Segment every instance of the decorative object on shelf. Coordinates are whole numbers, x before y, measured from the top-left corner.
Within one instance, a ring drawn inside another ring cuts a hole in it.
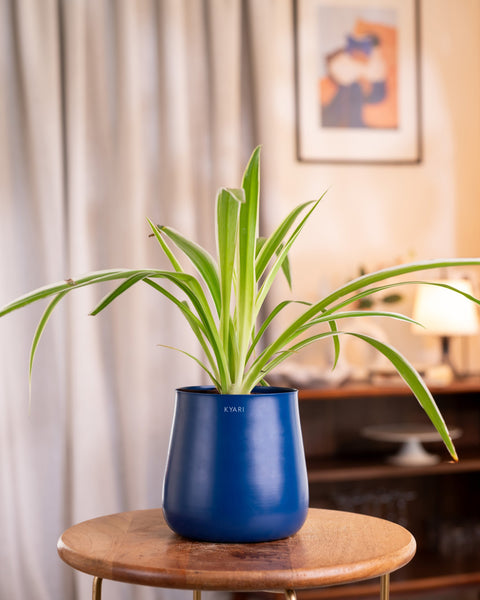
[[[473,295],[472,284],[468,279],[443,279],[432,282],[437,284],[418,287],[415,299],[413,313],[413,318],[424,326],[413,325],[414,334],[439,336],[441,341],[441,362],[427,370],[425,376],[429,382],[441,384],[448,384],[455,378],[461,378],[460,372],[453,365],[450,354],[450,339],[454,336],[468,336],[476,334],[479,329],[478,315],[474,305],[463,296],[456,293],[450,288],[454,288],[468,295]]]
[[[409,282],[391,279],[405,274],[451,266],[480,265],[480,258],[438,260],[400,265],[361,276],[343,285],[315,303],[286,300],[276,306],[261,320],[269,290],[281,270],[290,283],[288,253],[322,198],[306,202],[294,208],[267,239],[258,237],[260,148],[256,148],[246,168],[240,189],[222,188],[217,195],[216,222],[217,258],[172,228],[149,223],[154,238],[171,265],[171,269],[114,269],[99,271],[55,283],[26,294],[0,310],[0,316],[42,299],[52,297],[35,331],[30,356],[30,376],[40,337],[54,309],[67,294],[76,289],[102,282],[117,282],[117,287],[106,296],[90,314],[97,315],[136,283],[144,283],[177,306],[198,339],[203,358],[183,352],[203,368],[218,393],[210,395],[210,406],[216,405],[220,415],[224,415],[223,394],[231,395],[231,407],[239,406],[237,397],[250,394],[255,387],[266,383],[265,378],[274,368],[306,346],[321,340],[332,340],[335,365],[340,354],[341,336],[353,336],[369,344],[388,359],[406,382],[437,430],[453,458],[457,460],[456,452],[443,418],[429,390],[416,370],[394,347],[372,336],[352,330],[341,330],[339,326],[359,317],[381,317],[412,323],[412,319],[402,314],[378,310],[369,311],[350,309],[359,299]],[[292,303],[302,310],[269,344],[265,342],[264,333],[283,309]],[[267,453],[290,444],[282,436],[299,435],[280,428],[269,439]],[[259,469],[266,459],[264,443],[259,448],[253,439],[247,443]],[[229,485],[211,474],[211,515],[216,509],[215,497],[223,485]],[[284,524],[265,536],[270,540],[284,535],[292,520],[289,513]],[[205,426],[203,405],[195,410],[197,427],[201,429]],[[197,489],[196,485],[189,490],[189,510],[197,505]],[[195,275],[183,269],[179,256],[188,258],[195,268]],[[250,414],[232,411],[241,428],[242,419],[248,420]],[[279,507],[269,505],[273,514],[281,515],[284,508],[281,500]],[[477,298],[464,294],[472,301],[480,304]],[[217,419],[218,428],[222,428],[224,420]],[[205,448],[190,448],[200,454]],[[210,429],[212,436],[222,434]],[[289,463],[285,455],[285,469]]]
[[[395,455],[388,457],[387,461],[392,464],[399,466],[419,466],[435,464],[440,462],[440,457],[427,452],[421,443],[428,442],[440,442],[441,438],[437,431],[432,428],[422,424],[391,424],[389,425],[368,426],[362,429],[362,435],[370,439],[387,442],[399,442],[403,445]],[[459,437],[462,433],[460,429],[450,429],[450,434],[454,440]]]
[[[419,8],[417,0],[378,0],[345,2],[345,0],[295,0],[296,93],[297,107],[297,156],[299,161],[349,163],[417,163],[421,161],[420,86],[419,75]]]
[[[212,386],[177,389],[176,406],[164,485],[164,512],[166,521],[174,531],[186,537],[216,542],[247,542],[268,541],[287,537],[299,530],[306,518],[308,509],[308,483],[296,389],[257,387],[248,395],[219,395]]]

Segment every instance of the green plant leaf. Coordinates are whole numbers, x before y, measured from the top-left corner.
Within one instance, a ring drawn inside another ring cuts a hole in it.
[[[319,199],[314,202],[312,207],[304,217],[284,245],[267,275],[257,295],[255,306],[255,317],[257,316],[270,289],[283,262],[286,258],[291,247],[301,232],[307,221],[322,199],[324,195],[322,195]]]
[[[241,204],[245,202],[243,190],[235,190],[221,189],[217,197],[217,239],[219,263],[221,295],[220,324],[221,337],[226,348],[227,347],[230,334],[230,307],[232,295],[233,276],[236,253],[238,234],[238,223]]]
[[[110,270],[93,272],[76,280],[69,279],[57,282],[34,290],[18,298],[0,309],[0,317],[40,300],[44,299],[62,292],[104,281],[109,281],[117,278],[128,277],[127,270],[114,269],[116,270]]]
[[[391,346],[369,336],[360,333],[352,332],[347,333],[363,340],[372,346],[387,358],[407,384],[430,419],[435,428],[439,433],[443,441],[454,461],[458,461],[458,457],[453,443],[444,420],[430,392],[421,377],[408,360]]]
[[[408,386],[440,435],[452,457],[456,462],[458,459],[457,454],[444,420],[430,392],[419,374],[406,358],[393,347],[370,336],[356,332],[346,331],[331,331],[318,334],[305,339],[282,351],[263,366],[261,372],[256,374],[256,378],[249,381],[247,387],[256,385],[257,381],[290,356],[309,345],[330,336],[349,335],[359,338],[372,346],[388,359]]]
[[[342,332],[334,331],[329,331],[316,334],[304,339],[291,346],[276,353],[267,360],[257,362],[255,368],[251,368],[245,381],[244,390],[251,389],[266,375],[285,360],[305,347],[320,340],[333,336],[337,336]],[[249,393],[244,391],[241,393]]]
[[[164,253],[167,257],[172,265],[175,271],[179,272],[183,272],[183,269],[173,253],[166,243],[161,235],[159,226],[154,225],[150,219],[147,220],[153,232],[153,234],[159,243]]]
[[[124,292],[140,281],[144,280],[146,278],[151,274],[155,274],[155,271],[141,271],[133,275],[124,281],[114,290],[106,296],[104,298],[90,313],[91,316],[95,316],[107,307],[114,300]]]
[[[31,402],[31,396],[32,376],[34,360],[37,348],[41,337],[48,321],[54,309],[70,290],[69,288],[56,294],[54,298],[49,303],[38,324],[34,334],[30,351],[28,378],[29,386],[29,407]]]
[[[310,201],[302,204],[293,209],[270,236],[266,239],[264,238],[257,254],[256,263],[256,279],[259,280],[264,273],[270,261],[274,255],[278,255],[279,251],[283,248],[283,242],[290,229],[299,215],[310,205],[316,201]]]
[[[370,317],[380,317],[404,321],[410,323],[410,324],[421,325],[419,322],[401,313],[378,310],[350,310],[352,311],[338,312],[334,312],[334,320],[351,318],[352,319]],[[309,330],[312,326],[332,321],[332,314],[325,314],[314,318],[299,329],[298,333]]]
[[[273,354],[281,350],[299,331],[303,331],[302,327],[311,320],[320,314],[333,315],[339,308],[349,304],[356,299],[369,295],[376,291],[397,285],[406,285],[407,282],[399,282],[378,287],[373,290],[362,290],[367,286],[395,277],[413,272],[439,268],[459,266],[480,266],[480,259],[465,258],[467,259],[459,259],[428,261],[393,267],[360,277],[334,291],[325,298],[312,305],[302,314],[295,319],[277,338],[269,347],[269,351]],[[451,289],[480,304],[479,300],[452,287]],[[432,282],[421,281],[417,283],[432,285],[444,285]],[[410,285],[415,282],[408,282]],[[356,295],[352,296],[356,291]]]
[[[338,335],[334,335],[338,333],[338,329],[336,321],[329,320],[328,322],[330,329],[333,334],[334,354],[334,359],[332,369],[336,368],[340,355],[341,348],[340,345],[340,340]]]
[[[292,281],[290,263],[287,255],[281,266],[282,271],[285,277],[290,289],[292,289]],[[256,244],[256,266],[258,263],[258,257],[260,252],[265,245],[268,239],[262,237],[258,237]],[[283,248],[283,244],[280,245],[274,253],[278,256]],[[259,268],[256,267],[256,278],[258,282],[263,272],[259,274]]]
[[[260,236],[256,239],[255,253],[256,261],[258,258],[258,256],[263,247],[267,240],[267,238]]]
[[[231,381],[228,366],[229,362],[226,349],[223,345],[214,319],[209,305],[204,293],[201,285],[194,276],[186,273],[167,272],[163,271],[158,271],[150,275],[150,278],[163,278],[169,280],[182,290],[187,296],[195,309],[200,320],[203,324],[205,329],[205,335],[208,340],[217,361],[219,377],[222,390],[229,389]]]
[[[371,345],[390,360],[414,392],[434,424],[439,429],[449,450],[454,450],[443,422],[425,386],[411,365],[393,348],[360,333],[338,331],[338,323],[348,317],[385,317],[398,319],[407,323],[414,320],[395,312],[353,310],[349,307],[353,302],[372,303],[376,293],[390,292],[380,297],[379,301],[392,302],[398,299],[398,294],[390,293],[391,289],[401,285],[438,285],[453,290],[479,305],[479,300],[445,283],[422,281],[392,281],[397,277],[413,273],[452,267],[480,266],[480,258],[434,260],[400,265],[360,276],[338,288],[314,304],[305,302],[305,308],[259,353],[258,347],[276,316],[293,301],[286,301],[276,306],[262,323],[256,322],[273,283],[281,270],[291,284],[289,252],[324,195],[317,200],[300,204],[291,211],[268,238],[258,238],[260,162],[260,148],[255,148],[244,172],[241,190],[225,188],[221,191],[217,203],[216,225],[219,258],[218,264],[206,250],[170,227],[161,227],[147,221],[155,237],[174,270],[140,269],[114,269],[90,273],[77,279],[58,282],[30,292],[0,309],[0,316],[49,297],[50,301],[38,325],[33,338],[29,368],[30,375],[39,340],[53,310],[66,294],[75,289],[99,283],[116,282],[116,287],[106,295],[92,312],[97,314],[132,286],[143,281],[179,308],[199,341],[205,360],[190,355],[208,373],[221,393],[248,393],[253,386],[263,382],[265,374],[285,359],[309,344],[324,339],[332,339],[334,344],[334,367],[340,355],[340,334],[355,335]],[[187,258],[196,270],[195,274],[186,273],[177,254]],[[313,328],[323,327],[329,330],[311,335]],[[168,290],[158,281],[169,282]]]
[[[260,147],[254,150],[244,173],[242,184],[245,196],[245,202],[241,204],[238,243],[238,267],[236,293],[235,327],[238,339],[239,359],[235,376],[235,382],[242,381],[245,364],[245,359],[255,323],[254,306],[256,292],[255,261],[256,242],[258,233],[259,170],[259,161]]]
[[[383,269],[357,278],[338,288],[318,303],[312,307],[312,311],[325,309],[335,301],[370,285],[396,277],[411,273],[451,267],[470,266],[480,266],[480,258],[459,258],[457,259],[444,259],[411,263],[406,264]],[[479,304],[480,302],[475,297],[467,295],[465,296]],[[422,283],[436,285],[442,285],[437,282],[417,282]],[[451,288],[455,291],[464,295],[466,294],[455,288]]]
[[[202,361],[192,354],[188,352],[176,347],[163,344],[157,344],[161,347],[176,351],[188,357],[198,364],[207,374],[212,383],[216,386],[217,390],[221,388],[221,384],[220,383],[215,376]]]
[[[287,253],[281,264],[281,269],[285,277],[287,282],[290,289],[292,289],[292,281],[290,263]],[[280,249],[278,253],[280,256],[281,249]]]
[[[257,333],[254,338],[249,349],[246,359],[248,360],[264,334],[266,330],[269,326],[275,317],[286,307],[292,304],[300,304],[310,306],[311,303],[304,301],[286,300],[278,304],[269,314],[265,319]]]
[[[217,266],[211,255],[198,244],[190,240],[172,228],[164,226],[158,228],[160,232],[168,236],[185,254],[191,261],[202,277],[205,282],[213,300],[218,314],[220,314],[221,306],[221,298],[220,285]]]
[[[206,339],[206,329],[204,325],[193,312],[186,301],[182,301],[177,298],[162,286],[161,286],[156,282],[147,278],[143,281],[163,295],[179,308],[190,326],[204,353],[208,363],[214,375],[216,385],[219,378],[217,363],[211,352],[210,347]]]

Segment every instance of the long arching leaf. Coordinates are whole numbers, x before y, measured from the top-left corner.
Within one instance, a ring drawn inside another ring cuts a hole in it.
[[[341,331],[333,332],[329,331],[318,334],[305,339],[282,351],[267,364],[249,382],[252,387],[262,378],[290,355],[315,342],[333,335],[349,335],[359,338],[371,345],[388,359],[408,386],[440,435],[452,457],[457,462],[458,456],[444,420],[430,392],[419,374],[406,358],[390,345],[365,334],[348,331]]]
[[[350,310],[352,311],[336,312],[334,314],[322,315],[313,319],[303,326],[297,331],[300,333],[309,330],[312,326],[327,323],[333,320],[352,318],[377,317],[381,317],[409,322],[410,324],[421,325],[418,321],[403,314],[395,312],[378,310]]]
[[[437,430],[454,461],[458,461],[458,457],[453,443],[444,420],[430,392],[421,377],[408,360],[391,346],[369,336],[354,332],[347,333],[363,340],[372,346],[387,358],[395,368],[411,390]]]
[[[0,317],[37,301],[44,299],[62,292],[102,282],[118,279],[127,278],[132,274],[137,272],[137,270],[117,269],[112,270],[96,271],[75,280],[70,279],[57,282],[34,290],[18,298],[0,309]]]
[[[363,289],[367,285],[371,285],[388,279],[394,277],[414,272],[438,268],[460,266],[480,266],[480,259],[475,259],[467,258],[465,259],[457,259],[433,261],[429,261],[394,267],[375,272],[369,275],[362,276],[336,290],[325,298],[314,304],[292,322],[283,332],[279,334],[274,342],[269,346],[268,350],[272,355],[282,350],[291,340],[299,329],[317,316],[330,311],[330,315],[334,313],[330,306],[335,302],[340,302],[342,306],[348,304],[351,300],[350,295]],[[471,297],[472,301],[480,304],[479,300]]]
[[[313,309],[324,310],[332,303],[350,294],[381,281],[392,279],[392,278],[411,273],[451,267],[468,266],[480,266],[480,258],[460,258],[458,259],[446,259],[427,261],[412,263],[386,268],[369,274],[363,275],[338,288],[318,303],[311,308]],[[472,296],[469,298],[478,303],[480,302]],[[454,288],[457,292],[462,293],[455,288]]]
[[[71,288],[58,293],[51,301],[50,301],[41,318],[38,324],[34,334],[30,351],[29,364],[29,403],[30,405],[33,365],[36,352],[39,342],[47,323],[54,309],[70,290]]]
[[[158,228],[160,232],[168,236],[185,254],[190,260],[198,271],[205,282],[213,300],[218,314],[220,314],[221,304],[220,284],[217,266],[214,260],[210,254],[198,244],[190,240],[172,228],[164,226]]]

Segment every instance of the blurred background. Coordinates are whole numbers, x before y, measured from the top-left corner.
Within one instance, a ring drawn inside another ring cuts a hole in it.
[[[365,270],[372,270],[404,261],[480,255],[480,3],[476,0],[419,0],[422,161],[414,164],[380,164],[303,162],[297,159],[294,13],[292,0],[0,0],[0,306],[36,287],[96,269],[159,266],[165,264],[145,220],[173,226],[214,250],[213,222],[216,190],[221,186],[238,187],[248,157],[256,144],[262,144],[262,229],[268,233],[293,206],[329,191],[292,253],[293,297],[311,302]],[[78,292],[58,308],[41,341],[33,375],[31,408],[28,397],[28,353],[41,306],[21,311],[0,320],[0,600],[70,600],[89,597],[90,578],[73,572],[56,557],[58,534],[74,522],[116,511],[159,506],[175,387],[198,383],[202,377],[193,362],[157,344],[196,348],[180,316],[150,289],[133,289],[96,319],[87,315],[107,290],[94,289]],[[382,332],[420,366],[438,359],[438,341],[413,335],[410,329],[394,327]],[[183,597],[184,593],[113,585],[105,587],[104,598],[141,599]],[[320,345],[294,360],[320,377],[330,372],[331,354]],[[479,371],[478,334],[452,349],[464,370]],[[405,289],[400,308],[410,314],[413,295]],[[470,278],[478,295],[478,273],[465,270],[455,274]],[[280,284],[271,301],[290,292]]]

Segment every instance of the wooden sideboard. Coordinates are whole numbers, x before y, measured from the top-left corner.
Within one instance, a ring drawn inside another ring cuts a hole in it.
[[[440,455],[441,461],[437,464],[422,466],[396,466],[388,463],[387,457],[398,450],[399,444],[370,440],[362,435],[362,429],[367,426],[397,423],[428,423],[427,418],[409,389],[402,382],[379,385],[345,385],[334,388],[300,390],[300,410],[310,484],[311,507],[338,509],[364,513],[389,519],[407,527],[417,539],[418,547],[417,555],[407,567],[392,575],[392,594],[406,594],[406,598],[416,593],[456,588],[455,598],[460,600],[464,589],[480,586],[480,378],[463,379],[445,387],[429,387],[449,427],[461,429],[462,435],[455,442],[460,461],[455,465],[441,443],[424,444],[428,451]],[[347,587],[313,590],[298,595],[305,600],[320,600],[324,598],[378,597],[378,586],[368,582]]]

